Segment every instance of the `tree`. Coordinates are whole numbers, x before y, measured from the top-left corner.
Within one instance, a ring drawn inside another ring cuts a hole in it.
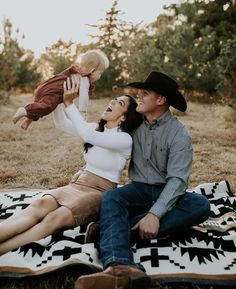
[[[235,36],[236,26],[236,4],[235,0],[227,0],[209,1],[208,3],[198,0],[200,6],[201,4],[202,14],[197,18],[195,28],[196,32],[201,35],[203,29],[206,25],[212,29],[212,35],[214,32],[215,41],[214,45],[215,53],[213,57],[211,63],[215,65],[211,67],[218,75],[218,82],[216,86],[217,93],[221,95],[224,98],[225,102],[232,105],[232,100],[235,104],[236,96],[235,98],[236,88],[236,59],[235,55],[236,51],[236,40]]]
[[[158,34],[154,35],[158,38],[157,43],[159,52],[165,60],[162,66],[166,72],[173,73],[179,81],[184,89],[188,91],[196,91],[206,93],[211,96],[221,93],[220,89],[224,86],[222,83],[231,83],[231,86],[235,86],[234,77],[230,76],[229,82],[226,81],[228,75],[224,75],[223,70],[226,74],[226,66],[230,70],[233,66],[232,61],[235,59],[229,50],[233,51],[230,46],[235,38],[236,22],[235,16],[236,14],[235,1],[231,0],[208,1],[198,0],[191,2],[184,2],[180,4],[174,4],[165,8],[169,14],[169,23],[166,28],[164,37],[160,38]],[[226,55],[231,55],[230,66],[224,61],[220,59]],[[228,52],[226,53],[226,47],[228,47]]]
[[[40,73],[39,71],[38,73],[38,62],[34,59],[34,55],[32,51],[30,50],[23,50],[23,54],[24,53],[20,59],[20,63],[19,68],[17,72],[16,80],[14,86],[22,91],[26,91],[33,90],[37,84],[38,84],[42,77]]]
[[[47,69],[47,67],[50,66],[52,75],[53,74],[57,74],[61,72],[65,69],[69,67],[72,63],[76,62],[79,53],[81,52],[82,48],[80,44],[77,44],[71,41],[65,42],[63,40],[59,39],[56,43],[51,46],[46,48],[45,53],[42,54],[40,58],[40,62],[41,62],[43,67],[44,65]]]
[[[219,84],[218,88],[222,95],[222,97],[225,101],[227,103],[231,106],[234,106],[236,109],[236,38],[234,39],[229,39],[224,43],[223,43],[219,58],[217,60],[218,70],[221,77],[221,82],[219,82]]]
[[[18,43],[17,38],[13,38],[12,33],[12,25],[9,19],[5,19],[3,23],[3,39],[0,39],[0,100],[3,102],[8,102],[11,93],[13,89],[26,87],[29,84],[39,79],[40,75],[36,71],[36,67],[33,63],[33,54],[27,51],[20,47]]]
[[[112,6],[110,10],[106,12],[105,20],[101,24],[95,25],[88,25],[95,28],[96,28],[100,31],[100,35],[90,35],[96,39],[96,46],[105,52],[110,61],[110,65],[108,69],[104,73],[96,86],[97,90],[104,90],[104,88],[111,91],[114,86],[122,86],[127,78],[125,66],[126,60],[129,55],[127,41],[135,34],[137,30],[137,26],[127,22],[120,19],[121,12],[118,8],[118,0],[113,0]]]

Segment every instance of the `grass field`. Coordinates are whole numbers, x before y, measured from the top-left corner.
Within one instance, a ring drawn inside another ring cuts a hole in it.
[[[51,115],[48,116],[32,124],[27,131],[22,130],[19,125],[13,125],[11,119],[16,109],[20,105],[25,104],[32,100],[30,96],[11,97],[11,103],[6,106],[0,106],[0,154],[1,158],[0,175],[1,189],[29,188],[49,188],[61,186],[68,183],[71,177],[83,164],[82,154],[83,150],[82,143],[80,139],[73,137],[55,129]],[[235,174],[236,164],[236,124],[229,121],[224,121],[227,116],[227,107],[217,105],[189,103],[188,113],[177,116],[187,125],[193,139],[194,155],[193,166],[189,186],[193,187],[200,183],[207,182],[213,182],[227,179],[230,183],[231,187],[236,191],[236,178]],[[101,112],[110,99],[91,100],[89,111],[89,120],[93,121],[97,121]],[[127,181],[125,172],[122,178],[122,183]]]
[[[23,188],[30,188],[34,189],[59,187],[68,183],[71,177],[83,164],[82,154],[83,152],[82,143],[79,139],[56,130],[50,115],[32,124],[30,128],[26,131],[22,130],[19,125],[13,125],[11,119],[15,111],[18,107],[27,103],[31,100],[31,96],[13,96],[9,105],[0,105],[0,157],[1,161],[0,172],[0,177],[1,191]],[[218,104],[199,104],[190,102],[187,114],[179,114],[180,120],[186,124],[193,138],[194,158],[192,173],[189,184],[191,188],[201,183],[228,180],[233,191],[236,192],[236,124],[228,119],[228,108]],[[4,285],[0,280],[0,289],[33,288],[37,289],[46,288],[54,289],[65,288],[73,288],[73,282],[78,274],[71,270],[70,272],[59,274],[52,274],[44,278],[26,281],[4,281]],[[109,100],[110,99],[104,99],[91,100],[89,111],[89,120],[94,121],[98,119],[101,112]],[[123,174],[122,179],[122,183],[127,182],[127,169]],[[189,288],[199,288],[193,285]],[[162,286],[162,288],[171,288]]]

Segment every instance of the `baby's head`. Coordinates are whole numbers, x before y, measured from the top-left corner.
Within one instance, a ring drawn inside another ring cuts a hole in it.
[[[79,67],[80,73],[84,76],[90,76],[90,82],[93,83],[98,80],[101,76],[105,69],[107,69],[109,65],[109,61],[105,53],[100,50],[96,49],[92,50],[89,50],[80,56],[79,63]]]

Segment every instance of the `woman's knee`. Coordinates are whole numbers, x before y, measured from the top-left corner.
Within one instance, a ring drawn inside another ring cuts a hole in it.
[[[68,208],[62,206],[55,210],[51,212],[46,215],[42,222],[47,226],[51,228],[58,229],[69,226],[71,226],[75,225],[75,222],[73,216],[71,212]]]
[[[43,199],[44,198],[40,198],[35,200],[30,204],[29,209],[31,206],[31,208],[35,207],[36,208],[42,208],[44,206],[45,202]]]
[[[27,208],[28,214],[30,211],[30,214],[28,215],[30,215],[37,220],[38,220],[42,219],[44,214],[43,213],[46,206],[46,201],[42,198],[38,199],[37,199],[32,202]]]
[[[37,209],[42,210],[52,207],[56,208],[58,206],[57,202],[52,196],[48,195],[44,195],[44,196],[40,198],[35,200],[31,203],[30,207],[33,208]]]

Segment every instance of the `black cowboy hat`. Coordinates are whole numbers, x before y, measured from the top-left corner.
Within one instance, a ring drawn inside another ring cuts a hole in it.
[[[128,86],[140,89],[152,90],[163,96],[165,96],[169,105],[183,112],[185,112],[187,108],[187,104],[185,99],[183,95],[179,92],[178,87],[178,85],[175,80],[174,80],[167,75],[161,72],[156,71],[152,71],[148,76],[144,82],[133,82],[126,85]]]

